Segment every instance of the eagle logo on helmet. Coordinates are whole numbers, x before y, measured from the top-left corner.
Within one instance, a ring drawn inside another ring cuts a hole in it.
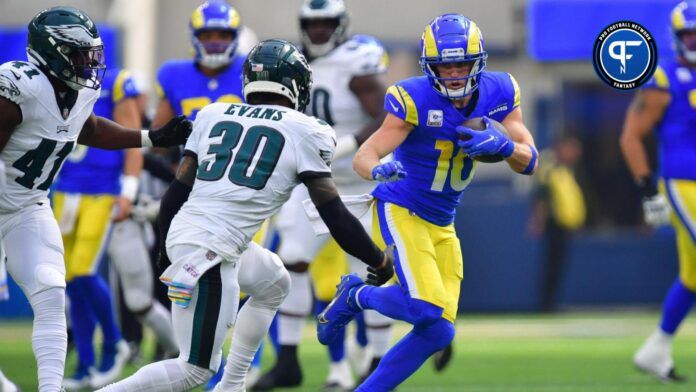
[[[97,42],[86,27],[82,25],[64,25],[60,26],[46,26],[45,30],[51,35],[58,38],[64,42],[78,46],[84,46],[101,45],[100,38],[96,38]]]

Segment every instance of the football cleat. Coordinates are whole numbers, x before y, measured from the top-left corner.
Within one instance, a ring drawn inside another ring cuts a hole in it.
[[[120,376],[130,356],[130,349],[127,343],[123,339],[114,345],[104,345],[102,352],[102,362],[98,371],[92,372],[90,386],[95,389],[98,389],[116,381]]]
[[[345,275],[341,278],[341,282],[337,286],[337,294],[325,309],[317,318],[317,336],[320,343],[327,345],[332,342],[360,310],[356,304],[352,304],[350,298],[350,293],[353,289],[365,284],[358,276],[354,274]]]
[[[352,391],[355,386],[352,375],[349,363],[345,360],[339,362],[330,364],[329,373],[323,387],[324,391]]]
[[[676,373],[671,351],[671,337],[663,332],[659,330],[651,335],[636,353],[633,358],[633,363],[639,370],[648,374],[662,381],[669,382],[682,382],[686,379]]]
[[[78,368],[75,373],[72,377],[66,378],[62,381],[62,387],[67,391],[80,391],[88,389],[91,385],[91,375],[94,371],[94,369],[90,367],[86,367],[84,368]],[[5,391],[5,389],[0,389],[0,391]]]

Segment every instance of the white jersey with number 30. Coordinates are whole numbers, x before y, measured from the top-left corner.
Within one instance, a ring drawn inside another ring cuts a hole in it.
[[[194,185],[188,200],[174,218],[167,239],[167,247],[178,244],[192,244],[204,246],[226,257],[232,257],[243,250],[264,221],[275,213],[288,199],[294,187],[299,184],[303,176],[330,176],[330,165],[335,146],[335,135],[333,129],[323,121],[282,106],[215,103],[205,107],[197,116],[185,150],[197,156],[198,168]]]
[[[6,145],[0,154],[0,158],[6,167],[5,189],[0,189],[0,213],[9,213],[39,202],[47,202],[48,190],[59,171],[65,158],[72,150],[83,126],[93,111],[93,107],[99,96],[99,90],[85,89],[80,90],[76,101],[71,110],[61,113],[59,108],[54,90],[48,78],[34,65],[26,62],[14,61],[0,65],[0,96],[17,104],[21,110],[22,122],[15,129]]]

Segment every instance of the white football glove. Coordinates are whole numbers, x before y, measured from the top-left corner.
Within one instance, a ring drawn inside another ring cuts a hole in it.
[[[159,213],[160,205],[160,200],[155,200],[150,196],[146,194],[140,194],[136,204],[135,203],[131,211],[131,215],[134,220],[141,223],[148,222],[155,222]]]
[[[647,197],[643,198],[642,207],[643,205],[644,218],[645,222],[651,226],[656,227],[670,223],[671,208],[665,196],[661,194],[657,194],[651,197]]]

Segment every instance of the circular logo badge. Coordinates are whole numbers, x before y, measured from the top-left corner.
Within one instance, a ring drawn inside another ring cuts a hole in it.
[[[642,25],[629,21],[620,21],[612,24],[605,28],[599,35],[594,44],[593,57],[594,68],[599,77],[608,85],[617,89],[626,90],[634,89],[644,84],[652,77],[657,65],[657,46],[652,36]]]

